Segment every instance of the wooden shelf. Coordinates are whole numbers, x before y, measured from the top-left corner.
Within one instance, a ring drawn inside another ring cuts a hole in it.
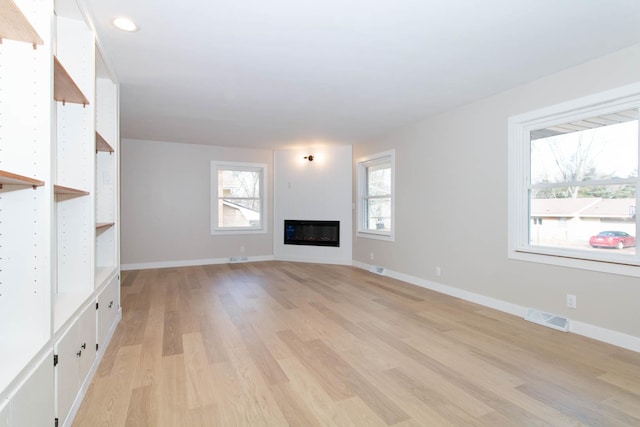
[[[101,223],[97,223],[96,226],[96,230],[104,230],[109,228],[115,225],[115,223],[113,222],[103,222]]]
[[[115,151],[114,150],[110,144],[99,134],[101,133],[96,132],[96,152],[107,152],[112,153]]]
[[[44,185],[44,181],[39,180],[16,174],[6,171],[0,169],[0,190],[4,184],[9,185],[20,185],[31,186],[35,189],[36,187]]]
[[[31,43],[35,49],[37,45],[43,45],[43,40],[38,34],[24,15],[14,2],[13,0],[0,0],[0,9],[2,12],[0,15],[0,44],[3,38],[12,40]]]
[[[54,99],[63,103],[63,105],[67,102],[85,105],[89,104],[88,100],[60,62],[57,57],[54,56]]]
[[[91,194],[87,191],[77,189],[58,185],[54,185],[54,193],[57,195],[81,196],[83,196]]]

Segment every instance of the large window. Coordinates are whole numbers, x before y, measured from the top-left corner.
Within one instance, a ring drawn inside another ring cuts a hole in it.
[[[394,234],[394,151],[389,151],[360,159],[358,163],[358,236],[389,240],[393,240]]]
[[[634,85],[510,118],[509,157],[510,180],[509,185],[509,255],[514,258],[628,274],[639,275],[640,251],[636,251],[638,190],[640,85]]]
[[[211,234],[224,233],[266,232],[265,221],[265,177],[266,165],[261,164],[234,163],[211,161],[211,197],[212,201],[211,218]]]

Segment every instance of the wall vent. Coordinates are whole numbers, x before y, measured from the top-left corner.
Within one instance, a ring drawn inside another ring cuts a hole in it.
[[[544,312],[543,311],[531,308],[528,308],[525,315],[524,319],[529,321],[535,323],[565,332],[569,331],[569,319],[564,317]]]
[[[240,263],[249,261],[247,256],[242,256],[240,257],[230,257],[229,259],[229,263]]]
[[[370,272],[381,275],[384,275],[385,271],[385,268],[379,266],[371,265],[369,269]]]

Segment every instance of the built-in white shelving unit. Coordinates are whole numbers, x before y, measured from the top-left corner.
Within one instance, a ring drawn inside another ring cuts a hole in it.
[[[43,38],[51,32],[50,14],[36,7],[35,2],[0,0],[0,36],[2,40],[0,47],[0,172],[0,325],[0,390],[12,389],[21,377],[29,383],[31,376],[24,373],[37,369],[34,364],[51,341],[51,317],[50,276],[52,186],[51,177],[51,99],[50,76],[52,69],[50,44],[44,43]],[[11,419],[12,408],[23,404],[16,389],[17,398],[10,401],[4,392],[0,404],[6,417]],[[41,409],[53,417],[53,403]],[[53,388],[45,391],[53,396]],[[53,375],[53,364],[48,371]]]
[[[0,0],[0,218],[0,355],[0,426],[70,425],[120,316],[118,184],[119,134],[118,85],[105,60],[96,48],[95,34],[85,20],[81,0],[57,0],[50,2],[35,0]]]
[[[54,60],[54,97],[56,101],[56,139],[55,184],[75,191],[56,194],[55,222],[57,247],[56,258],[56,286],[54,294],[54,331],[59,331],[78,310],[81,304],[94,290],[93,276],[94,199],[91,194],[94,186],[94,163],[95,115],[94,111],[95,89],[95,47],[94,36],[70,0],[56,1],[56,29],[55,33],[56,53]]]
[[[95,276],[96,283],[101,283],[109,279],[119,267],[119,245],[118,196],[119,163],[118,159],[119,145],[118,122],[119,112],[117,108],[119,104],[117,86],[110,76],[106,68],[104,60],[98,54],[96,64],[96,106],[95,161],[95,196],[96,202],[95,227],[96,233]]]

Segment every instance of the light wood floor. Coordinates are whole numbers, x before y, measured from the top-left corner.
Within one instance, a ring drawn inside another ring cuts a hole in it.
[[[74,426],[442,426],[477,426],[580,425],[599,426],[640,425],[640,354],[532,324],[515,317],[351,267],[279,262],[266,262],[124,272],[122,276],[123,317],[76,418]]]

